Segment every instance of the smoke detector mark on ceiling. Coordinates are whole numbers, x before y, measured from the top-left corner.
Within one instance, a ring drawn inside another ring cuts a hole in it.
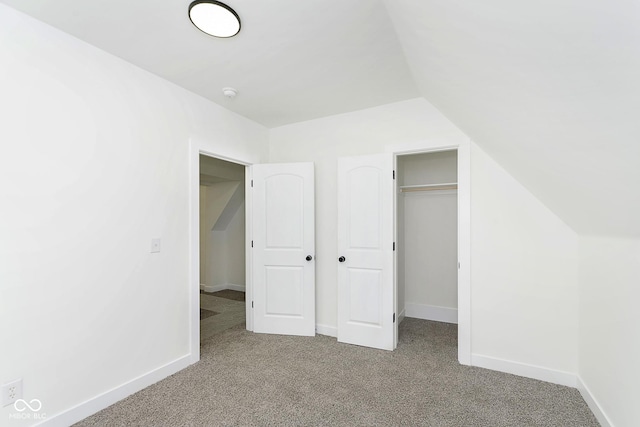
[[[233,88],[229,87],[226,87],[222,89],[222,91],[225,97],[232,99],[236,97],[237,93],[237,90]]]

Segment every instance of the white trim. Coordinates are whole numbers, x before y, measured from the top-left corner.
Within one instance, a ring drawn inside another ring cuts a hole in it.
[[[406,316],[405,314],[406,310],[406,308],[399,313],[397,321],[398,325],[403,321]]]
[[[471,199],[471,165],[470,140],[465,138],[460,144],[457,151],[458,157],[458,259],[459,263],[458,274],[458,358],[460,363],[464,365],[470,365],[472,352],[471,339],[472,326],[471,313]]]
[[[580,393],[590,409],[602,427],[613,427],[613,424],[589,389],[580,376],[577,376],[577,383],[576,387]]]
[[[477,354],[471,354],[471,364],[474,366],[516,375],[570,387],[576,387],[577,381],[577,376],[572,373],[529,364],[505,360]]]
[[[319,324],[316,324],[316,333],[322,335],[333,337],[337,337],[337,327]]]
[[[464,365],[471,365],[472,352],[471,341],[471,261],[471,167],[470,139],[463,135],[453,135],[441,138],[417,141],[406,143],[389,145],[385,147],[385,152],[392,152],[395,156],[431,152],[457,150],[458,160],[458,258],[459,264],[458,277],[458,361]]]
[[[469,138],[463,135],[449,135],[438,138],[431,138],[427,140],[419,140],[398,144],[393,144],[385,146],[385,152],[391,152],[397,155],[418,154],[426,152],[433,152],[453,150],[469,142]]]
[[[41,426],[68,426],[76,423],[100,411],[133,394],[189,366],[191,359],[191,355],[185,355],[167,364],[131,380],[123,384],[61,412],[51,416],[47,414],[47,419],[36,425]]]
[[[197,287],[199,290],[200,274],[200,232],[199,228],[200,220],[200,206],[199,145],[192,139],[189,144],[189,175],[190,175],[188,192],[189,196],[189,243],[189,264],[190,268],[189,277],[189,330],[190,332],[189,341],[191,352],[191,364],[198,362],[200,358],[200,301],[199,292],[194,292]]]
[[[245,292],[246,291],[246,287],[244,285],[232,284],[230,283],[225,285],[227,289],[241,292]]]
[[[222,290],[223,290],[223,285],[217,285],[213,286],[202,284],[200,284],[200,289],[201,291],[210,292],[208,293],[216,292]]]
[[[228,289],[225,284],[221,285],[207,285],[201,284],[199,289],[209,293],[216,292]]]
[[[246,302],[245,307],[246,328],[249,332],[254,330],[253,323],[253,252],[252,248],[253,234],[253,193],[252,189],[253,171],[253,167],[249,166],[245,168],[245,237],[246,241],[245,248],[245,281],[246,285],[245,294],[245,298]]]
[[[456,324],[458,323],[458,310],[454,308],[436,306],[412,303],[405,303],[405,311],[406,317]]]
[[[211,285],[200,284],[200,290],[204,290],[206,292],[216,292],[224,290],[232,290],[236,291],[245,292],[246,288],[245,286],[241,285],[227,283],[227,284],[216,285],[210,286]]]
[[[398,229],[398,207],[399,203],[398,192],[400,191],[398,187],[399,179],[396,179],[396,175],[398,170],[398,161],[396,155],[392,155],[392,162],[394,182],[393,195],[392,203],[393,203],[393,254],[393,285],[394,313],[397,313],[397,318],[393,328],[394,337],[393,338],[393,350],[397,349],[399,337],[399,326],[402,320],[399,316],[404,316],[404,307],[402,313],[399,312],[398,281],[398,259],[399,249],[395,246],[400,244]]]

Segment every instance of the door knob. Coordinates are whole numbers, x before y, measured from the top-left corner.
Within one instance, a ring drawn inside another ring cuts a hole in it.
[[[305,259],[307,260],[305,261],[310,261],[314,258],[310,255],[307,255]]]
[[[340,261],[341,263],[346,261],[346,258],[344,256],[340,256],[338,259],[339,263]]]

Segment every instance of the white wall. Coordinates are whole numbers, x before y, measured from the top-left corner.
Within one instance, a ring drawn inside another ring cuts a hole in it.
[[[504,359],[545,369],[577,373],[577,235],[473,143],[471,157],[472,273],[471,282],[472,302],[472,347],[475,363],[484,364],[496,359]],[[270,132],[270,162],[314,161],[316,168],[316,250],[317,258],[316,291],[317,323],[335,328],[337,315],[336,286],[337,231],[336,226],[337,157],[382,152],[389,145],[407,143],[433,138],[460,137],[462,133],[424,99],[418,99],[276,128]]]
[[[403,193],[399,202],[404,204],[404,235],[402,241],[405,269],[405,301],[408,306],[414,305],[414,311],[421,309],[415,304],[427,309],[431,307],[441,307],[457,310],[457,270],[458,255],[457,248],[457,194],[451,190],[447,192],[415,192]],[[408,312],[407,317],[415,317]]]
[[[227,245],[227,235],[225,230],[210,230],[207,236],[207,260],[200,260],[206,264],[206,278],[204,283],[207,287],[206,291],[214,291],[213,287],[217,287],[219,291],[227,282],[227,253],[226,249]]]
[[[619,427],[640,425],[640,366],[640,311],[637,306],[640,301],[640,240],[602,237],[581,237],[580,242],[580,335],[579,346],[580,350],[579,373],[581,380],[613,425]]]
[[[246,284],[245,277],[245,211],[243,203],[225,229],[217,230],[211,230],[207,235],[207,241],[206,280],[202,283],[209,287],[215,287],[215,290],[228,289],[229,285],[233,285],[244,288]]]
[[[395,143],[412,142],[431,137],[461,136],[460,132],[432,106],[422,98],[378,107],[275,128],[270,131],[270,162],[293,162],[310,161],[315,162],[316,204],[316,320],[318,324],[335,328],[337,323],[336,279],[337,275],[337,184],[337,161],[339,157],[383,152],[386,145]]]
[[[231,220],[227,229],[228,240],[227,245],[227,284],[236,285],[241,287],[245,287],[246,281],[245,276],[246,272],[245,263],[245,204],[243,203]]]
[[[243,189],[244,183],[236,181],[223,181],[204,186],[204,210],[201,205],[200,218],[200,262],[201,268],[200,283],[210,289],[215,286],[224,288],[229,282],[230,262],[233,258],[229,252],[232,247],[236,256],[238,246],[244,247],[245,230],[239,230],[237,225],[231,229],[226,223],[221,227],[217,227],[223,213],[229,208],[230,201],[240,189]],[[244,252],[240,259],[233,262],[235,274],[239,264],[244,269]],[[244,209],[237,208],[235,216]],[[244,280],[236,284],[244,286]],[[244,217],[242,217],[242,226],[244,223]]]
[[[457,182],[457,151],[442,151],[428,153],[398,156],[398,180],[400,185],[417,185],[433,183],[446,183]]]
[[[0,222],[0,335],[4,344],[0,357],[0,382],[23,378],[25,399],[40,398],[48,418],[159,367],[180,359],[189,353],[188,226],[189,189],[188,158],[189,137],[196,136],[210,151],[249,162],[267,159],[267,129],[0,4],[0,118],[0,194],[2,218]],[[153,237],[162,238],[162,253],[150,254],[150,242]],[[12,408],[0,408],[0,424],[5,424]]]
[[[206,277],[207,265],[205,260],[207,259],[207,227],[203,225],[203,221],[206,221],[207,211],[207,187],[203,185],[199,185],[199,208],[200,230],[199,236],[200,258],[200,278],[199,284],[206,284]]]
[[[472,143],[471,158],[471,192],[472,268],[471,275],[472,303],[472,352],[477,355],[506,360],[575,374],[577,370],[578,309],[577,305],[578,241],[576,233],[564,223],[476,145]]]

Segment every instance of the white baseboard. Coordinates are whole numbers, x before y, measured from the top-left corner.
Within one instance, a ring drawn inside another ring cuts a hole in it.
[[[227,283],[226,284],[216,285],[212,285],[214,286],[209,285],[201,284],[200,289],[206,292],[216,292],[224,290],[233,290],[243,292],[245,292],[246,289],[244,285],[240,285]]]
[[[405,303],[405,316],[407,317],[457,324],[458,322],[458,309],[443,307],[428,305],[411,303]]]
[[[318,324],[316,324],[316,330],[317,334],[334,337],[337,337],[337,327],[330,326]]]
[[[225,290],[224,285],[216,285],[214,286],[202,284],[200,286],[200,290],[202,290],[206,292],[216,292],[221,290]]]
[[[590,390],[580,377],[579,375],[577,378],[577,388],[580,393],[587,404],[602,427],[613,427],[613,423],[611,421],[607,416],[598,402],[592,394]]]
[[[577,384],[577,376],[572,373],[547,368],[533,365],[505,360],[477,354],[471,354],[471,365],[474,366],[521,376],[575,388]]]
[[[74,424],[102,410],[127,397],[189,366],[191,357],[190,355],[186,355],[154,370],[140,376],[130,381],[101,394],[90,399],[62,412],[52,415],[47,414],[47,418],[36,425],[49,427],[66,426]]]
[[[399,313],[398,318],[398,325],[404,320],[405,316],[405,309],[404,309]]]

